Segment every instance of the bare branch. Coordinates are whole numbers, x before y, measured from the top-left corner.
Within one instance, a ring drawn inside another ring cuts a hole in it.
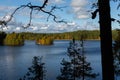
[[[26,5],[23,5],[15,9],[13,13],[11,14],[9,19],[6,21],[4,19],[6,16],[3,17],[3,20],[0,21],[0,25],[3,27],[7,27],[7,24],[12,20],[13,16],[17,11],[18,10],[21,8],[26,7]]]
[[[66,23],[68,23],[66,21],[62,20],[57,20],[57,17],[53,14],[50,12],[52,11],[48,12],[50,11],[46,11],[42,9],[41,11],[49,15],[48,17],[52,16],[54,21],[58,23],[63,23],[61,22]]]
[[[97,9],[93,12],[92,13],[92,19],[95,19],[97,14],[99,11],[99,9]]]
[[[120,25],[120,20],[118,20],[117,21]]]
[[[33,8],[31,8],[30,15],[29,23],[25,26],[21,26],[25,29],[29,27],[30,25],[31,27],[32,16]]]
[[[118,4],[117,9],[119,9],[120,7],[120,2],[119,5]]]
[[[120,17],[120,14],[117,15]]]
[[[115,22],[115,21],[119,24],[120,24],[120,20],[114,19],[116,18],[111,18],[111,21]]]
[[[28,23],[27,26],[23,26],[24,28],[28,28],[31,24],[32,19],[32,15],[33,11],[39,11],[40,13],[40,11],[44,13],[48,14],[47,20],[48,22],[49,17],[52,16],[54,21],[58,23],[68,23],[66,21],[62,20],[57,20],[57,18],[55,14],[53,14],[53,11],[57,9],[61,10],[62,12],[62,8],[65,8],[63,7],[51,6],[51,7],[50,11],[46,10],[45,9],[47,5],[48,1],[49,0],[44,0],[44,4],[43,2],[42,6],[33,5],[30,3],[29,3],[25,5],[21,5],[20,7],[16,8],[10,16],[9,20],[5,21],[4,20],[0,21],[0,25],[5,26],[7,26],[8,22],[10,22],[12,19],[14,15],[19,9],[24,8],[29,8],[31,10],[29,14],[30,15],[29,18],[30,18]],[[5,18],[5,17],[4,16],[4,18]]]
[[[117,19],[111,18],[111,21],[115,21]]]
[[[47,5],[48,1],[49,0],[45,0],[41,8],[43,8]]]
[[[66,7],[58,7],[55,5],[54,7],[53,5],[50,11],[47,11],[43,10],[41,11],[50,15],[47,17],[47,21],[48,21],[50,16],[52,16],[54,21],[59,23],[63,23],[61,22],[66,23],[68,23],[66,21],[62,20],[58,21],[60,20],[56,20],[57,18],[55,15],[51,14],[54,10],[58,9],[62,11],[64,11],[61,9]]]
[[[7,23],[4,21],[0,21],[1,28],[3,29],[3,27],[6,27],[7,29]]]

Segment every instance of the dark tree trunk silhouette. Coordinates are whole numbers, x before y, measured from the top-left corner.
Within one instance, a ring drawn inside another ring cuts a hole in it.
[[[3,45],[4,45],[4,40],[6,37],[6,33],[5,32],[1,32],[0,35],[0,46]]]
[[[111,1],[107,0],[100,0],[98,1],[99,5],[99,14],[100,26],[100,30],[101,44],[101,55],[102,59],[101,57],[102,63],[102,72],[103,80],[114,80],[114,71],[113,60],[112,45],[112,38],[111,23],[110,8],[110,4],[109,2]]]

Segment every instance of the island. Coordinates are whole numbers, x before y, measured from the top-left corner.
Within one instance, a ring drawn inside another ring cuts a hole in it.
[[[38,39],[36,40],[36,44],[45,45],[52,45],[54,40],[52,38],[48,37],[44,37],[40,39]]]

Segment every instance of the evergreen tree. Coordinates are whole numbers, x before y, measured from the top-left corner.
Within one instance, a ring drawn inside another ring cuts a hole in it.
[[[98,74],[92,72],[93,69],[92,68],[90,65],[90,63],[86,61],[86,57],[82,54],[84,54],[83,51],[84,53],[83,49],[84,51],[83,47],[84,49],[83,42],[83,40],[81,45],[79,45],[77,44],[74,39],[72,40],[74,41],[70,42],[70,46],[68,48],[68,56],[70,57],[70,61],[65,61],[63,58],[62,62],[63,68],[62,66],[61,72],[61,76],[58,76],[57,79],[60,80],[64,80],[62,79],[69,80],[75,80],[80,79],[84,80],[88,78],[96,78],[97,75],[98,77]],[[81,49],[77,48],[80,46],[81,46]]]
[[[64,66],[60,69],[61,71],[61,75],[57,77],[57,80],[73,80],[73,71],[71,62],[69,62],[64,59],[63,58],[61,65]]]
[[[117,77],[120,76],[120,50],[119,52],[120,46],[120,30],[117,30],[117,36],[113,44],[113,49],[114,63],[114,71],[116,78],[115,76],[116,79],[114,80],[117,80]]]
[[[116,79],[114,80],[117,80],[117,77],[120,76],[120,52],[118,51],[114,51],[117,53],[114,53],[113,57],[114,55],[114,69],[115,77]]]
[[[43,80],[45,76],[45,74],[44,63],[42,61],[42,57],[40,57],[40,58],[36,56],[33,58],[32,65],[29,69],[28,67],[28,71],[24,77],[19,79],[20,80]]]

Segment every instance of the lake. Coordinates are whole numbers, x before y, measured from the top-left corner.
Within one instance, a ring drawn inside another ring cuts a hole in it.
[[[15,46],[17,47],[9,46],[0,46],[0,80],[17,80],[21,77],[23,77],[28,70],[26,69],[31,66],[33,57],[36,56],[43,56],[43,61],[45,64],[45,70],[47,71],[46,73],[45,80],[56,80],[56,78],[59,74],[60,76],[60,69],[61,65],[60,63],[64,57],[66,60],[70,58],[67,55],[67,48],[69,45],[70,40],[55,40],[54,43],[54,45],[48,46],[36,45],[34,41],[25,41],[25,45],[23,46]],[[91,62],[91,65],[94,70],[92,71],[100,74],[96,79],[92,79],[95,80],[102,80],[101,78],[101,64],[100,47],[100,41],[94,40],[90,40],[92,41],[85,41],[85,54],[86,56],[88,61]]]

